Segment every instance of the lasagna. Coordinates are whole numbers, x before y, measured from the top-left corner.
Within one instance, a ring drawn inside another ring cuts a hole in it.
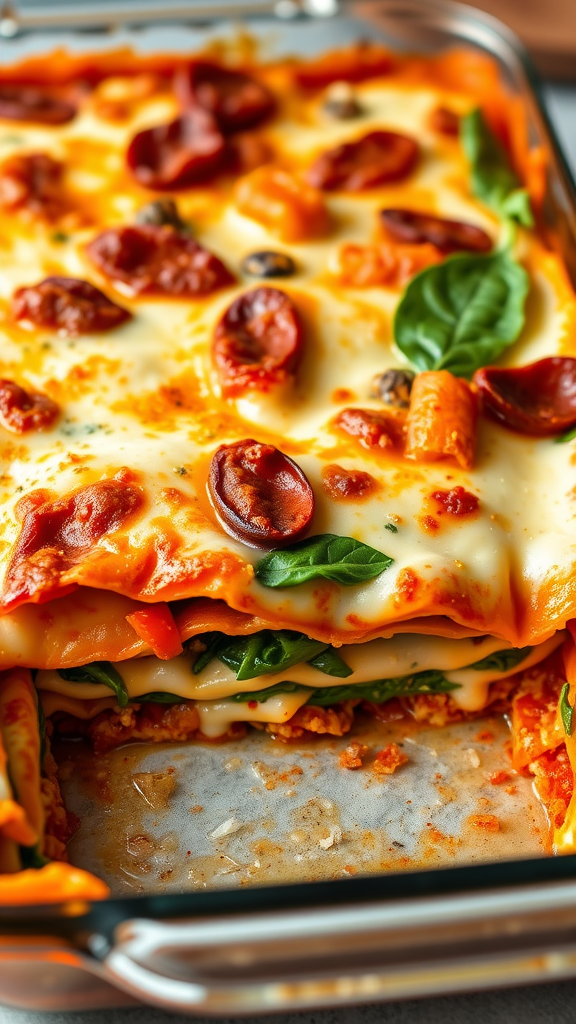
[[[122,50],[93,58],[62,53],[0,69],[0,503],[0,899],[11,902],[103,897],[106,886],[65,862],[72,824],[60,797],[50,738],[83,736],[97,754],[128,741],[222,740],[256,726],[283,741],[350,732],[357,712],[380,716],[393,700],[419,721],[442,725],[492,709],[510,713],[515,770],[531,773],[550,817],[551,849],[576,850],[572,714],[576,695],[574,518],[576,513],[576,299],[561,259],[541,220],[547,154],[529,143],[523,104],[505,91],[493,61],[475,52],[455,50],[434,58],[395,55],[373,42],[313,59],[264,62],[248,44],[222,45],[185,57],[141,57]]]

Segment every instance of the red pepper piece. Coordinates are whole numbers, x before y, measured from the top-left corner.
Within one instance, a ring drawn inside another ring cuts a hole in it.
[[[137,610],[126,617],[127,622],[131,625],[137,634],[152,650],[157,657],[163,660],[168,660],[182,653],[182,645],[178,629],[172,613],[169,607],[166,603],[151,604],[149,608]]]

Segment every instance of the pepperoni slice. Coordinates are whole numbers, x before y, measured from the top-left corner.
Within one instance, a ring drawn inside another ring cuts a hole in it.
[[[433,215],[399,208],[388,208],[380,212],[380,219],[388,234],[395,240],[403,243],[416,244],[430,243],[444,253],[450,253],[458,251],[487,252],[492,249],[492,241],[488,234],[479,227],[463,222],[441,218]]]
[[[6,576],[5,593],[6,605],[11,606],[42,593],[42,598],[61,589],[60,576],[84,559],[100,538],[119,529],[143,504],[143,495],[138,487],[119,479],[111,479],[87,485],[63,499],[52,502],[43,500],[44,496],[40,492],[38,505],[33,500],[26,503],[20,534],[14,548]]]
[[[178,298],[194,298],[207,295],[231,283],[234,279],[222,262],[188,235],[169,226],[140,225],[108,229],[94,239],[86,248],[88,256],[101,272],[113,281],[121,283],[131,295],[167,295]]]
[[[66,204],[62,186],[63,164],[45,153],[15,154],[5,160],[0,167],[0,206],[8,210],[26,209],[33,214],[45,217],[49,220],[57,219],[64,211]]]
[[[188,188],[211,178],[220,170],[225,152],[225,141],[214,119],[202,110],[192,110],[169,123],[150,128],[136,134],[130,142],[126,156],[127,164],[139,184],[151,190],[168,190]]]
[[[321,154],[307,172],[307,180],[315,187],[325,190],[361,191],[389,181],[395,181],[407,176],[415,164],[418,154],[418,147],[415,141],[404,135],[387,131],[374,131],[352,142],[345,143]]]
[[[0,89],[0,118],[11,120],[53,125],[60,125],[73,119],[77,113],[74,105],[62,99],[46,93],[37,87],[19,85],[1,84]]]
[[[35,430],[40,430],[49,428],[59,416],[60,412],[58,405],[47,396],[37,392],[28,392],[11,380],[1,379],[0,384],[0,424],[12,432],[20,434]]]
[[[279,289],[268,287],[261,287],[245,293],[233,302],[215,328],[212,351],[213,359],[219,375],[223,396],[236,397],[250,389],[267,390],[271,386],[283,383],[295,372],[302,352],[303,342],[303,330],[297,310],[289,296]]]
[[[197,61],[178,70],[175,81],[176,91],[182,105],[187,108],[204,110],[215,119],[222,132],[229,133],[244,130],[260,123],[271,115],[275,106],[274,97],[265,85],[246,73],[229,69],[207,61]]]
[[[61,336],[74,337],[87,333],[100,333],[110,331],[131,319],[132,314],[112,301],[102,292],[87,281],[73,278],[54,276],[45,279],[37,285],[22,287],[15,291],[12,301],[12,312],[15,319],[38,327],[56,330]]]
[[[208,477],[208,491],[217,516],[226,532],[250,545],[257,547],[279,547],[300,539],[309,527],[314,509],[314,495],[310,484],[302,470],[295,462],[272,445],[258,443],[250,438],[233,444],[221,446],[213,456]]]
[[[536,436],[545,436],[563,432],[576,424],[576,359],[569,357],[549,357],[520,368],[502,369],[487,366],[475,372],[473,380],[477,387],[481,410],[507,428],[521,433]]]

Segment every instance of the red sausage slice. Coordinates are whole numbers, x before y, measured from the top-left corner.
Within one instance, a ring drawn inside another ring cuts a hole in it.
[[[278,547],[300,539],[309,527],[314,509],[314,496],[311,486],[304,473],[296,463],[273,446],[248,439],[220,447],[213,456],[208,477],[208,491],[217,516],[226,532],[250,545],[257,547]]]
[[[203,110],[192,110],[169,123],[144,130],[135,135],[128,148],[126,156],[128,166],[140,185],[152,190],[170,190],[187,188],[209,179],[220,170],[225,151],[225,141],[214,119]]]
[[[175,88],[180,101],[185,108],[199,108],[205,111],[215,119],[222,132],[229,133],[253,127],[271,115],[275,106],[274,97],[264,84],[245,73],[228,69],[216,64],[205,61],[197,61],[178,71],[175,81]]]
[[[76,114],[76,108],[70,103],[60,98],[47,94],[37,87],[18,85],[2,84],[0,88],[0,118],[11,120],[54,125],[60,125],[73,119]]]
[[[411,244],[421,244],[430,243],[436,246],[441,252],[448,253],[459,251],[486,252],[492,250],[492,241],[487,233],[478,227],[464,222],[446,219],[432,215],[404,209],[391,208],[380,211],[380,218],[388,234],[395,240]]]
[[[64,213],[67,203],[62,182],[64,167],[61,161],[56,160],[45,152],[20,154],[16,153],[6,159],[0,166],[0,206],[8,211],[24,209],[36,216],[40,216],[53,221]]]
[[[536,436],[545,436],[563,432],[576,424],[576,359],[569,357],[549,357],[520,368],[504,369],[489,366],[475,372],[473,380],[478,389],[480,407],[483,412],[509,429],[525,434]]]
[[[7,429],[15,433],[22,434],[30,431],[48,429],[59,416],[60,412],[58,405],[47,396],[40,393],[27,391],[12,381],[3,378],[0,382],[0,424]]]
[[[94,239],[86,248],[88,256],[101,272],[113,281],[121,283],[131,295],[167,295],[178,298],[194,298],[207,295],[231,283],[234,279],[221,261],[186,234],[175,230],[172,226],[141,225],[108,229]]]
[[[415,141],[408,137],[397,133],[386,131],[374,131],[355,141],[343,144],[321,154],[309,169],[307,175],[308,182],[316,188],[327,190],[361,191],[386,182],[398,180],[407,176],[415,164],[418,154],[418,147]]]
[[[233,302],[215,328],[212,351],[213,359],[219,375],[223,395],[227,397],[239,396],[249,389],[265,391],[271,386],[283,383],[295,372],[303,348],[303,330],[297,310],[289,296],[279,289],[268,287],[261,287],[245,293]]]
[[[61,336],[74,337],[86,333],[99,333],[109,331],[131,319],[132,314],[112,301],[102,292],[87,281],[73,278],[53,276],[45,279],[38,284],[17,289],[12,300],[12,312],[15,319],[38,327],[56,330]]]

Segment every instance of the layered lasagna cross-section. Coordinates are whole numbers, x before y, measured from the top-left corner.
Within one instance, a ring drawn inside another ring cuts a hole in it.
[[[83,736],[97,754],[124,743],[223,739],[259,727],[283,742],[351,732],[358,712],[382,717],[392,701],[415,720],[442,726],[496,708],[512,717],[514,768],[531,773],[550,816],[552,843],[559,852],[575,850],[572,713],[576,697],[575,570],[576,300],[562,261],[540,224],[547,154],[529,144],[521,101],[506,93],[490,59],[466,50],[431,58],[399,57],[371,42],[310,61],[257,62],[236,46],[176,59],[120,53],[89,60],[64,53],[0,70],[0,605],[0,899],[14,902],[105,895],[106,886],[64,862],[73,824],[61,801],[50,739]]]

